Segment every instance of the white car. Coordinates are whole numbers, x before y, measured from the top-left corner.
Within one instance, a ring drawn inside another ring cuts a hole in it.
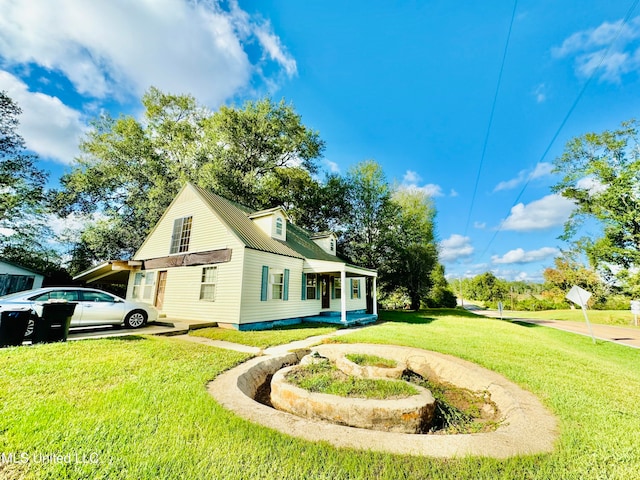
[[[65,301],[77,303],[69,326],[74,327],[104,325],[123,325],[128,328],[136,328],[144,326],[149,321],[155,321],[159,313],[152,305],[125,300],[110,293],[95,289],[72,287],[48,287],[11,294],[0,298],[0,311],[22,306],[29,306],[36,318],[31,318],[25,335],[30,336],[33,331],[35,319],[42,315],[42,304],[49,301]]]

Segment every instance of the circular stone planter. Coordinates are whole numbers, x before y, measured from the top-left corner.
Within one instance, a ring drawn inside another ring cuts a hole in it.
[[[220,404],[248,420],[277,430],[285,434],[311,441],[325,441],[337,447],[447,458],[469,456],[487,456],[497,458],[552,452],[558,434],[556,419],[543,406],[535,395],[522,389],[499,374],[462,359],[416,348],[384,345],[354,344],[327,344],[314,347],[320,354],[333,360],[347,353],[367,353],[393,359],[424,377],[438,379],[475,391],[489,391],[502,416],[502,422],[494,432],[473,434],[417,435],[355,428],[307,419],[260,404],[254,400],[255,393],[268,376],[274,374],[284,366],[297,364],[308,351],[292,352],[284,355],[256,357],[220,375],[208,385],[208,391]]]
[[[307,391],[288,382],[285,375],[297,366],[283,368],[275,373],[271,381],[271,403],[275,408],[312,420],[325,420],[341,425],[390,432],[417,433],[431,424],[435,408],[435,399],[427,389],[413,385],[419,394],[399,399],[380,399],[350,398]]]

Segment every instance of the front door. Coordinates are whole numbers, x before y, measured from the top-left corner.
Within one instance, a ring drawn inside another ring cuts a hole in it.
[[[155,305],[158,310],[162,310],[163,306],[166,281],[167,271],[159,271],[158,274],[158,279],[157,288],[156,292]]]
[[[330,308],[330,287],[329,283],[330,281],[330,277],[324,274],[321,278],[321,304],[323,309]]]

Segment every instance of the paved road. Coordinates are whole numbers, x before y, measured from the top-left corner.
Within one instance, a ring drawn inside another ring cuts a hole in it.
[[[636,348],[640,348],[640,329],[631,327],[614,326],[595,324],[591,323],[593,334],[595,338],[600,340],[609,341]],[[529,319],[509,316],[509,312],[503,312],[503,318],[507,320],[523,322],[544,326],[582,335],[591,336],[588,328],[586,322],[563,321],[548,319]],[[494,310],[487,310],[473,309],[474,313],[494,318],[500,318],[499,312]]]

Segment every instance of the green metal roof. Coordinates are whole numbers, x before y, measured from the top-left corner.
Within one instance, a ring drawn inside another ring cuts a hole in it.
[[[287,239],[286,244],[291,248],[302,255],[306,258],[343,263],[345,263],[344,260],[336,256],[326,252],[311,239],[311,233],[302,228],[291,223],[287,223]]]
[[[312,233],[289,222],[286,227],[286,241],[278,240],[270,237],[250,219],[256,212],[249,208],[194,185],[191,185],[201,197],[218,216],[247,247],[258,250],[298,258],[305,258],[344,263],[344,260],[323,250],[310,238]],[[259,213],[278,210],[276,209],[263,210]]]

